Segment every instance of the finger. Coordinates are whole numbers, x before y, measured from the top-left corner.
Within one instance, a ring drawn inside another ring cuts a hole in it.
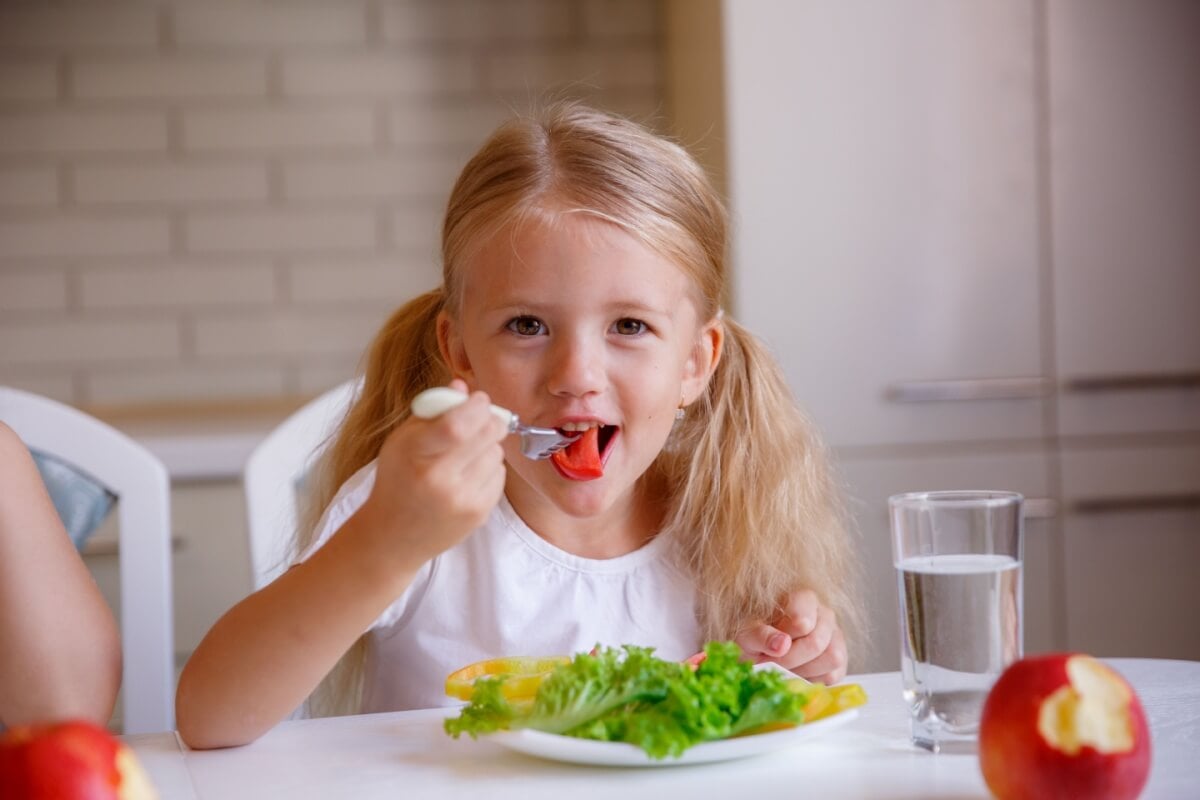
[[[458,487],[456,496],[469,497],[485,482],[493,483],[498,475],[502,481],[504,474],[504,453],[501,443],[487,432],[490,427],[488,422],[483,429],[485,433],[456,444],[435,456],[427,458],[425,462],[425,474],[450,486]]]
[[[833,612],[823,607],[818,612],[816,625],[807,636],[796,638],[792,640],[790,648],[780,661],[781,665],[793,671],[797,671],[802,667],[820,656],[829,646],[837,629]],[[797,674],[805,675],[804,671]]]
[[[467,454],[474,452],[469,445],[481,443],[486,444],[497,440],[495,425],[502,424],[490,413],[488,397],[480,391],[470,395],[464,403],[431,420],[409,419],[413,426],[413,453],[419,457],[440,457],[450,452],[467,448]]]
[[[479,524],[483,522],[495,507],[503,493],[506,478],[501,447],[497,444],[491,444],[494,451],[482,459],[463,476],[462,484],[469,493],[468,505],[473,506],[480,517]]]
[[[777,658],[787,653],[792,644],[791,637],[777,628],[766,623],[757,623],[744,630],[735,637],[735,641],[747,656],[759,660],[766,658]]]
[[[778,628],[789,635],[792,639],[808,636],[816,627],[820,605],[817,595],[812,590],[802,589],[791,593],[786,597],[779,615],[771,622]]]
[[[802,677],[829,685],[841,680],[846,675],[847,655],[844,637],[840,629],[836,629],[832,637],[829,646],[820,655],[793,671]]]
[[[455,461],[459,474],[459,479],[464,490],[469,491],[485,490],[495,484],[497,480],[503,482],[506,474],[503,464],[503,451],[501,445],[495,442],[487,442],[484,447],[470,459]]]

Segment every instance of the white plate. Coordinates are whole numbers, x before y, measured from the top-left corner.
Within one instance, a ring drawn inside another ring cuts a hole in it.
[[[765,753],[791,746],[808,739],[823,736],[833,729],[848,723],[858,716],[858,709],[852,708],[826,718],[792,728],[690,746],[679,758],[652,759],[640,747],[622,742],[607,742],[571,737],[531,730],[503,731],[492,734],[489,738],[508,749],[551,760],[589,765],[650,767],[695,764],[736,759]]]

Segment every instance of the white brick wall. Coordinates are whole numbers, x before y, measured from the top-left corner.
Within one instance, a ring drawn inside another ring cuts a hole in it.
[[[370,108],[357,106],[342,106],[331,108],[264,108],[185,111],[183,115],[183,150],[196,152],[211,151],[235,152],[250,150],[338,149],[369,148],[375,143],[374,113]]]
[[[47,314],[45,318],[26,321],[8,320],[0,323],[0,368],[49,364],[86,367],[95,362],[113,364],[130,364],[145,359],[154,359],[160,364],[178,357],[182,352],[180,328],[176,322],[145,319],[134,320],[116,316],[74,319],[55,318]]]
[[[7,51],[72,51],[84,51],[105,48],[149,49],[158,45],[157,10],[149,3],[128,2],[124,3],[115,2],[102,4],[78,3],[63,6],[40,3],[9,3],[7,8],[0,8],[0,46]]]
[[[278,46],[356,45],[366,42],[366,5],[348,0],[273,3],[236,0],[197,3],[182,0],[173,7],[174,36],[180,46],[264,48]]]
[[[333,209],[326,211],[295,210],[240,212],[198,212],[187,217],[183,244],[188,251],[200,253],[278,253],[323,251],[365,251],[373,249],[376,243],[376,220],[372,211],[355,209]]]
[[[61,311],[67,308],[67,280],[64,272],[44,269],[22,270],[11,269],[0,275],[0,314],[10,315],[5,312],[22,312]]]
[[[54,100],[58,94],[58,72],[56,63],[28,61],[23,63],[0,63],[0,101],[25,100]]]
[[[63,153],[164,151],[167,145],[167,116],[162,112],[33,111],[15,112],[0,117],[0,156]]]
[[[198,56],[166,58],[148,55],[136,58],[81,58],[73,65],[73,96],[82,99],[112,100],[121,99],[185,99],[264,96],[267,92],[267,76],[266,59],[262,57]]]
[[[530,43],[534,48],[557,41],[561,42],[574,37],[577,3],[555,0],[441,0],[435,3],[428,0],[397,0],[383,4],[383,34],[387,41],[409,44],[473,42],[486,45],[497,43]]]
[[[84,164],[74,169],[74,200],[81,205],[101,205],[134,204],[170,206],[206,205],[237,201],[263,202],[269,197],[268,165],[260,162],[214,163],[210,160],[186,163],[162,160],[151,162],[140,159],[126,163]]]
[[[59,182],[57,172],[54,166],[0,166],[0,209],[26,207],[46,207],[56,205],[58,201],[58,188]]]
[[[277,292],[274,269],[264,262],[233,265],[192,264],[122,267],[86,272],[81,276],[80,303],[84,309],[117,308],[135,310],[147,307],[189,309],[227,308],[245,306],[269,307],[275,299]]]
[[[123,256],[168,252],[169,234],[168,222],[165,215],[139,215],[125,216],[81,217],[74,215],[22,219],[18,218],[0,220],[0,259],[43,257],[110,255]]]
[[[437,284],[440,218],[450,186],[465,160],[510,108],[524,109],[540,98],[565,92],[645,119],[662,105],[661,26],[658,0],[109,0],[53,2],[0,3],[0,380],[86,407],[129,411],[166,404],[250,403],[317,392],[351,375],[376,328],[398,303]]]

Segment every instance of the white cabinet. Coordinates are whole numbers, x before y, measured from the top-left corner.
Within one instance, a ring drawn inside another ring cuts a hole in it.
[[[1051,0],[1047,6],[1050,167],[1056,354],[1063,390],[1059,409],[1060,431],[1067,435],[1159,431],[1200,431],[1200,4],[1193,2],[1129,2],[1125,0]]]
[[[734,306],[740,317],[774,347],[799,398],[833,445],[1041,438],[1045,433],[1038,228],[1034,13],[1032,2],[791,3],[738,0],[724,3],[729,185],[734,223]],[[935,402],[947,397],[976,397],[973,401]]]
[[[1196,565],[1200,563],[1200,443],[1152,446],[1071,446],[1062,454],[1067,646],[1099,655],[1200,659],[1200,590]]]
[[[1200,658],[1200,586],[1194,575],[1200,556],[1200,395],[1200,3],[1158,1],[1135,3],[1112,0],[1051,0],[1047,6],[1047,45],[1055,353],[1061,388],[1056,412],[1062,443],[1062,494],[1067,646],[1100,654]]]
[[[1028,524],[1026,614],[1028,651],[1069,646],[1106,655],[1200,657],[1200,582],[1190,577],[1200,556],[1200,486],[1165,487],[1188,471],[1199,482],[1200,418],[1200,3],[1162,0],[914,0],[905,3],[726,0],[723,5],[728,187],[733,218],[733,312],[774,347],[795,392],[839,456],[862,528],[878,668],[895,667],[895,596],[882,504],[900,489],[979,488],[1021,490],[1059,515]]]
[[[1052,650],[1062,638],[1062,591],[1055,576],[1061,573],[1055,505],[1047,499],[1050,482],[1050,462],[1039,449],[1016,448],[999,454],[934,453],[919,455],[857,457],[845,456],[839,459],[842,476],[848,486],[849,506],[856,520],[863,557],[864,597],[872,629],[868,630],[869,652],[856,656],[855,671],[882,671],[899,669],[898,595],[890,542],[887,497],[900,492],[930,489],[970,489],[1002,487],[1021,492],[1027,498],[1023,574],[1024,600],[1024,648],[1028,653]]]

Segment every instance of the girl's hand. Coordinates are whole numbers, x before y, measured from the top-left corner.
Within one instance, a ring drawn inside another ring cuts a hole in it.
[[[489,398],[482,392],[473,392],[465,403],[432,420],[410,417],[387,437],[379,454],[375,484],[370,497],[362,509],[388,551],[401,554],[409,567],[424,563],[465,538],[472,531],[481,526],[502,495],[506,475],[501,444],[507,432],[503,423],[489,411]],[[467,385],[460,380],[453,380],[450,387],[467,393]]]
[[[811,681],[832,685],[845,678],[847,666],[847,653],[843,634],[832,610],[821,605],[814,591],[805,589],[793,592],[785,597],[779,614],[768,622],[755,623],[744,630],[735,639],[745,654],[757,662],[772,661]]]

